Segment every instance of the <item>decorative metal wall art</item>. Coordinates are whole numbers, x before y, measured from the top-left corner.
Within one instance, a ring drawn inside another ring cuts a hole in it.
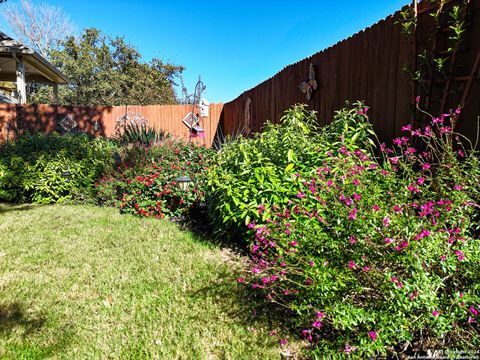
[[[308,80],[304,81],[301,82],[298,87],[302,92],[306,94],[306,98],[308,102],[311,98],[313,91],[317,89],[317,83],[315,79],[315,70],[313,64],[309,64],[309,75]]]

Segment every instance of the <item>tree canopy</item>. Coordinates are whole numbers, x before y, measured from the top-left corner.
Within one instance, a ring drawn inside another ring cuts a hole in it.
[[[149,62],[142,62],[140,53],[132,46],[126,43],[122,37],[109,38],[102,34],[97,28],[86,29],[79,37],[70,36],[49,52],[49,58],[53,65],[59,68],[69,81],[69,85],[59,87],[59,103],[71,105],[135,105],[166,104],[177,103],[177,98],[174,89],[174,81],[185,68],[154,58]],[[29,102],[38,103],[52,103],[52,91],[50,87],[41,87],[35,86],[30,94]]]

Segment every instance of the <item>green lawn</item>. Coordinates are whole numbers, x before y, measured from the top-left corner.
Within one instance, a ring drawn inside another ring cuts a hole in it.
[[[0,205],[0,358],[23,359],[39,358],[88,359],[106,358],[119,359],[145,358],[176,359],[239,359],[280,358],[279,336],[270,336],[271,331],[279,330],[278,325],[265,317],[258,315],[254,316],[243,289],[235,283],[235,264],[240,262],[229,252],[178,229],[174,224],[154,219],[140,219],[118,214],[118,210],[83,206],[66,206]]]

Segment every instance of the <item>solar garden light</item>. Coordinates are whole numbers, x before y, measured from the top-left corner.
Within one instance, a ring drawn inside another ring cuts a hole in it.
[[[70,182],[72,176],[71,172],[67,169],[63,171],[61,175],[64,178],[67,183]]]
[[[94,132],[98,132],[100,129],[100,125],[98,121],[98,120],[94,122],[93,128]]]
[[[189,190],[189,185],[191,181],[192,181],[190,177],[186,176],[182,176],[177,178],[176,177],[176,182],[177,182],[180,189],[180,190],[185,192]]]

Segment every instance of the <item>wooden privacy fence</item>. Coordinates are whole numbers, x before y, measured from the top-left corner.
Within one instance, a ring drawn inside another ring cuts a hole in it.
[[[296,103],[307,103],[310,109],[318,111],[319,125],[330,124],[335,111],[343,107],[346,101],[364,100],[370,108],[369,114],[380,140],[389,142],[392,138],[400,135],[402,126],[414,120],[422,120],[414,106],[415,98],[419,93],[419,82],[414,87],[404,67],[416,66],[416,60],[422,51],[438,56],[448,48],[448,28],[437,29],[430,14],[431,2],[423,1],[419,6],[417,25],[414,40],[408,38],[401,32],[400,11],[372,26],[324,50],[285,68],[274,76],[242,94],[230,103],[210,105],[210,117],[203,120],[201,125],[205,130],[205,139],[195,138],[193,142],[211,146],[219,124],[224,135],[260,131],[266,119],[277,122],[287,108]],[[31,105],[19,106],[4,104],[0,106],[0,141],[13,136],[16,131],[54,131],[59,120],[69,114],[78,122],[80,130],[103,136],[114,136],[115,121],[127,113],[135,113],[148,119],[149,124],[165,130],[174,135],[188,139],[189,133],[182,120],[191,109],[190,105],[115,106],[77,106]],[[446,63],[451,73],[447,81],[429,77],[430,89],[428,96],[428,109],[434,114],[445,112],[463,102],[464,108],[456,130],[472,138],[476,137],[477,119],[480,113],[480,0],[469,0],[465,17],[466,31],[459,51],[451,55],[453,65]],[[309,80],[311,67],[318,87],[309,100],[299,88],[299,84]],[[446,0],[446,12],[450,11],[452,6],[462,4],[464,0]],[[100,131],[94,133],[93,126],[96,120],[100,123]]]
[[[115,133],[115,124],[118,119],[127,114],[134,114],[142,116],[148,120],[148,124],[158,129],[162,129],[175,136],[189,140],[189,130],[181,121],[192,109],[192,105],[159,105],[137,106],[73,106],[39,105],[28,104],[26,105],[0,104],[0,141],[4,141],[15,136],[16,132],[50,132],[58,130],[60,121],[69,115],[78,125],[78,130],[97,136],[113,137]],[[215,134],[222,109],[223,104],[211,104],[210,108],[209,117],[201,119],[200,125],[205,129],[205,138],[196,137],[191,139],[195,144],[211,146]],[[98,122],[99,130],[94,132],[94,122]]]
[[[398,22],[400,16],[399,12],[356,34],[324,50],[285,68],[274,76],[242,94],[234,100],[224,105],[221,123],[223,133],[233,134],[239,132],[260,131],[266,119],[277,122],[287,108],[296,103],[307,103],[312,110],[317,110],[320,126],[331,122],[335,110],[344,107],[346,100],[354,101],[363,99],[370,108],[369,116],[381,141],[388,141],[401,134],[401,126],[409,122],[413,118],[415,93],[412,91],[411,76],[403,69],[413,62],[417,54],[423,49],[432,52],[433,47],[430,35],[435,32],[432,18],[428,12],[429,1],[424,1],[419,7],[416,41],[412,41],[401,32],[401,26]],[[472,79],[471,88],[457,130],[467,135],[476,134],[477,117],[480,112],[480,83],[477,72],[472,71],[480,55],[480,0],[471,0],[466,20],[467,31],[454,68],[456,78],[465,80]],[[298,88],[301,82],[309,79],[309,64],[313,65],[318,89],[312,93],[311,99],[307,100],[305,94]],[[448,96],[446,110],[450,106],[457,106],[467,82],[466,80],[458,87],[450,86],[451,94],[456,90],[461,96]],[[433,91],[429,104],[438,104],[442,98],[441,90]],[[448,35],[442,28],[438,37],[446,48],[445,39]],[[461,4],[461,1],[452,0],[448,5]],[[430,110],[435,111],[434,105]]]

